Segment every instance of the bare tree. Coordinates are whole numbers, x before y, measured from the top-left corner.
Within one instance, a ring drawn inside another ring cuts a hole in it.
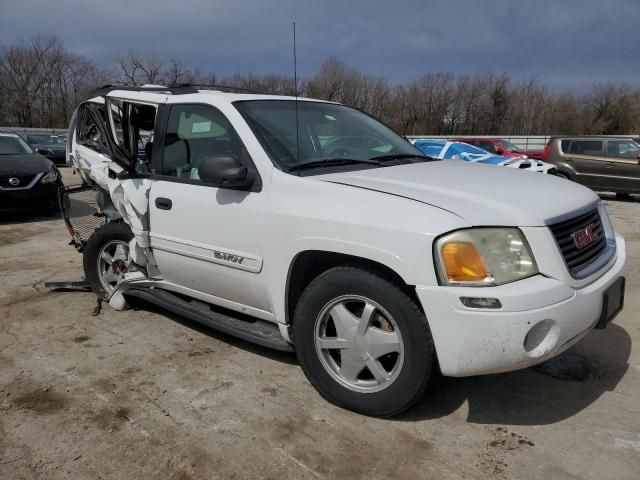
[[[276,74],[260,75],[249,73],[220,78],[213,73],[200,71],[178,59],[134,52],[119,57],[112,67],[101,67],[84,57],[67,50],[59,38],[38,36],[0,49],[0,125],[64,127],[77,104],[89,95],[97,86],[115,82],[131,86],[149,84],[177,85],[186,83],[211,85],[216,83],[258,92],[287,95],[309,96],[343,103],[363,110],[382,120],[403,134],[446,135],[473,134],[494,134],[517,135],[597,133],[627,134],[640,131],[640,89],[629,85],[612,83],[594,85],[588,93],[580,95],[569,92],[552,92],[536,81],[513,82],[508,76],[485,73],[458,76],[448,73],[426,73],[415,80],[392,86],[387,80],[361,73],[334,57],[327,58],[311,78],[299,81],[296,89],[292,76]]]

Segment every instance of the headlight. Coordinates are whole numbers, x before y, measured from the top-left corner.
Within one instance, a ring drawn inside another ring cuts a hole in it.
[[[57,181],[58,179],[58,172],[56,168],[52,166],[51,168],[50,166],[49,172],[40,179],[41,183],[52,183]]]
[[[438,239],[435,244],[435,257],[438,264],[438,273],[441,284],[446,285],[475,286],[494,286],[516,281],[537,274],[538,270],[527,242],[520,230],[516,228],[495,228],[491,227],[460,230],[446,235]]]

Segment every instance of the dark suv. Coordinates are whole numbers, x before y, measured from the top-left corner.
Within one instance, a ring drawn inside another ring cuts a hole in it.
[[[640,193],[640,145],[631,138],[622,138],[592,136],[588,137],[552,137],[545,149],[543,160],[556,165],[558,169],[558,176],[564,177],[599,191],[611,191],[623,196],[633,193]]]

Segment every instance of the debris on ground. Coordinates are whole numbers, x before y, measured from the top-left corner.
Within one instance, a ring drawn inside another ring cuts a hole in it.
[[[97,316],[101,313],[102,307],[102,298],[98,297],[97,298],[96,305],[93,311],[92,310],[91,316]]]
[[[87,281],[82,280],[80,281],[53,281],[44,283],[44,287],[50,291],[69,292],[87,292],[91,291],[91,287],[89,285]]]

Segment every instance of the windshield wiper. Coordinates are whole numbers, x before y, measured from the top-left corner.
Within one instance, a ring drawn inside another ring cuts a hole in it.
[[[301,163],[291,166],[286,169],[287,172],[295,171],[299,169],[302,170],[322,167],[337,166],[355,164],[369,164],[379,166],[380,162],[374,159],[364,159],[342,158],[330,158],[326,159],[316,160]]]
[[[439,159],[430,156],[419,154],[398,153],[394,154],[390,154],[371,157],[370,160],[381,161],[396,160],[401,159],[416,158],[421,159],[425,161],[433,161]]]

